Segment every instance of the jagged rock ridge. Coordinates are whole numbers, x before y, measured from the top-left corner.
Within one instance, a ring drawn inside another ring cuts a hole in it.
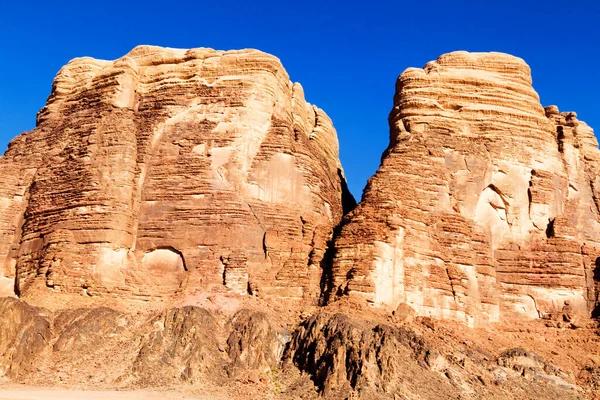
[[[59,71],[46,106],[38,113],[37,128],[14,139],[0,162],[0,293],[30,296],[47,291],[89,295],[107,294],[147,300],[182,293],[225,291],[315,302],[320,296],[321,262],[334,227],[340,222],[343,210],[342,197],[349,199],[339,159],[337,136],[330,119],[322,110],[305,102],[302,86],[292,82],[277,58],[256,50],[218,51],[203,48],[187,50],[140,46],[115,62],[85,58],[74,59]]]
[[[362,310],[359,318],[340,313],[318,312],[304,320],[291,332],[273,321],[278,319],[273,313],[242,308],[230,316],[193,306],[178,307],[148,314],[127,314],[106,307],[55,311],[31,306],[17,299],[3,297],[0,301],[0,377],[31,385],[68,387],[82,385],[87,389],[115,388],[124,391],[140,388],[202,388],[202,395],[220,394],[213,398],[323,398],[327,399],[352,398],[385,399],[395,395],[408,399],[505,398],[545,399],[550,398],[578,399],[581,390],[574,376],[551,364],[539,354],[516,348],[490,353],[488,349],[460,339],[450,331],[440,331],[431,320],[407,324],[399,321],[377,319],[367,310]],[[586,347],[597,346],[597,338]]]
[[[464,321],[471,326],[512,316],[534,318],[561,311],[564,306],[589,316],[596,304],[598,279],[597,267],[600,250],[598,145],[591,128],[577,119],[575,113],[560,113],[556,107],[543,108],[532,86],[530,69],[523,60],[506,54],[454,52],[440,57],[421,69],[409,68],[398,78],[393,110],[390,115],[390,142],[377,173],[369,180],[360,205],[347,218],[337,240],[330,297],[346,294],[362,296],[374,305],[394,309],[399,303],[408,303],[418,314]]]

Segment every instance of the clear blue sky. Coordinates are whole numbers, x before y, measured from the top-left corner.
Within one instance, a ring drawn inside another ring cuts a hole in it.
[[[34,128],[36,112],[44,105],[55,73],[71,58],[85,56],[107,59],[118,58],[140,43],[180,48],[209,47],[220,49],[256,48],[279,56],[294,82],[302,82],[308,101],[324,109],[334,121],[341,145],[341,156],[351,190],[358,199],[366,182],[378,166],[381,154],[388,142],[387,116],[391,108],[395,79],[407,67],[420,66],[444,53],[455,50],[507,52],[524,58],[533,69],[534,85],[544,105],[555,104],[563,111],[572,110],[600,132],[600,4],[595,0],[547,1],[520,0],[490,1],[344,1],[260,1],[236,2],[227,0],[197,1],[127,1],[32,1],[0,0],[0,151],[4,150],[9,140],[21,132]]]

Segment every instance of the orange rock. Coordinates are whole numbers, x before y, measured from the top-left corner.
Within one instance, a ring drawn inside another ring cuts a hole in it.
[[[302,86],[291,81],[277,58],[255,50],[219,51],[204,48],[187,50],[140,46],[116,61],[104,61],[87,58],[74,59],[59,71],[46,106],[39,112],[37,128],[14,139],[0,162],[0,294],[17,293],[28,297],[39,291],[106,294],[147,299],[169,296],[176,292],[222,291],[269,296],[316,301],[319,295],[323,256],[334,227],[341,221],[345,183],[338,155],[337,135],[331,121],[323,111],[305,102]]]
[[[359,293],[373,305],[393,310],[400,303],[407,303],[420,315],[464,321],[470,325],[498,321],[504,316],[534,318],[560,310],[566,299],[577,309],[588,314],[594,308],[598,291],[597,270],[600,237],[599,210],[598,145],[591,129],[571,113],[560,113],[556,107],[543,108],[532,86],[530,70],[524,60],[504,54],[455,52],[441,56],[421,69],[409,68],[398,78],[394,104],[390,117],[390,144],[383,154],[381,165],[366,187],[362,202],[350,215],[335,243],[336,248],[331,293]]]

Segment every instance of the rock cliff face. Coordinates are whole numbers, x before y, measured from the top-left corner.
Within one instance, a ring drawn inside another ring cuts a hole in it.
[[[37,128],[14,139],[0,162],[0,294],[28,295],[43,290],[89,295],[112,294],[136,298],[152,298],[182,293],[225,291],[316,301],[320,293],[321,262],[334,227],[341,221],[345,183],[338,156],[337,135],[325,112],[305,102],[301,85],[293,84],[277,58],[255,50],[222,52],[209,49],[180,50],[141,46],[114,62],[83,58],[72,60],[58,73],[46,106],[38,114]]]
[[[348,217],[335,243],[336,253],[330,287],[331,296],[346,294],[363,296],[374,305],[394,309],[402,302],[415,308],[417,314],[466,321],[470,326],[507,317],[537,318],[566,308],[585,314],[593,311],[597,299],[598,259],[600,251],[598,144],[591,129],[572,113],[560,113],[556,107],[543,108],[532,86],[530,70],[523,60],[505,54],[456,52],[444,55],[420,69],[410,68],[398,78],[393,110],[390,115],[390,142],[377,172],[369,181],[360,204]]]
[[[600,334],[598,321],[584,318],[596,309],[600,289],[599,151],[592,130],[573,114],[540,105],[526,63],[509,55],[451,53],[420,69],[409,69],[400,76],[390,121],[390,144],[355,211],[339,164],[336,132],[324,112],[306,103],[300,85],[291,83],[278,59],[254,50],[223,52],[206,49],[176,50],[144,46],[113,62],[77,58],[59,72],[46,106],[39,112],[37,128],[14,139],[0,162],[0,398],[4,381],[44,387],[133,390],[143,388],[184,391],[220,399],[322,398],[407,399],[505,398],[562,399],[598,398]],[[465,329],[465,325],[487,325],[487,329]],[[439,323],[432,317],[455,320]]]

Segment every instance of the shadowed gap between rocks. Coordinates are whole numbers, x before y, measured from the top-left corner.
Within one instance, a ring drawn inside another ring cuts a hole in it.
[[[356,200],[350,191],[348,187],[346,179],[342,173],[342,169],[338,168],[337,173],[340,180],[341,188],[342,192],[341,195],[342,207],[344,216],[345,215],[354,210],[358,204],[357,204]]]
[[[333,261],[336,253],[335,242],[341,231],[344,224],[344,217],[355,209],[358,204],[349,189],[345,178],[342,173],[341,169],[338,168],[338,175],[340,179],[342,192],[341,196],[343,212],[344,216],[339,224],[334,227],[332,237],[330,241],[328,241],[326,250],[323,258],[320,264],[322,271],[320,286],[321,295],[318,304],[323,305],[327,304],[333,288]]]
[[[593,279],[595,290],[595,306],[592,312],[592,318],[600,318],[600,261],[600,257],[595,259],[593,274]]]

